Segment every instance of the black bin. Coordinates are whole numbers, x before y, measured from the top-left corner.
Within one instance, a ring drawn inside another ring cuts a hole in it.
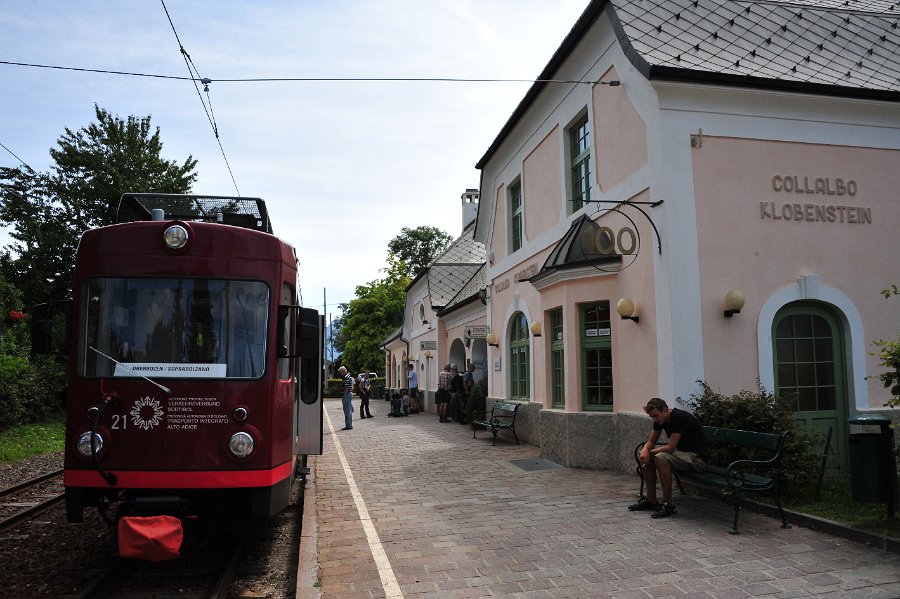
[[[853,501],[867,503],[886,503],[888,507],[888,517],[893,518],[897,502],[897,483],[893,433],[890,419],[876,414],[857,414],[849,419],[849,424],[863,426],[880,426],[880,432],[867,432],[850,434],[848,447],[849,453],[851,493]]]

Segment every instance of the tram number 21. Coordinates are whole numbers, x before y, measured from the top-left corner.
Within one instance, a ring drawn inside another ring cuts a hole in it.
[[[111,420],[112,418],[111,429],[116,430],[123,430],[127,428],[127,424],[128,420],[127,415],[112,414]]]

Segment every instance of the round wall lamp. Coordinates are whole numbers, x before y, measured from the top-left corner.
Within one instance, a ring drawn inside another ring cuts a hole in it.
[[[496,347],[498,346],[498,339],[496,335],[492,333],[491,333],[486,336],[487,345],[491,346]]]
[[[729,318],[741,311],[745,304],[745,297],[742,291],[736,289],[732,289],[725,295],[725,307],[724,316]]]
[[[542,334],[542,325],[540,321],[536,321],[531,324],[530,328],[531,332],[534,337],[540,337]]]
[[[626,297],[618,300],[616,306],[616,310],[621,319],[626,320],[631,320],[635,322],[639,322],[639,316],[634,316],[635,310],[635,304],[631,298]]]

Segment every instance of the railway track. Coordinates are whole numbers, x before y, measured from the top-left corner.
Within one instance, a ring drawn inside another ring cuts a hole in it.
[[[57,470],[0,491],[0,532],[6,531],[62,502],[64,498],[62,478],[63,470]]]
[[[77,599],[132,597],[151,597],[155,599],[194,598],[224,599],[228,596],[243,549],[241,538],[224,538],[213,546],[200,550],[190,550],[177,560],[157,563],[123,559],[112,555],[107,566],[97,573],[89,585],[77,595]]]

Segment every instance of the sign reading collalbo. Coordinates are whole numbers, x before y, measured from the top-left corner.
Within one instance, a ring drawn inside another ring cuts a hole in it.
[[[871,208],[838,204],[802,203],[797,202],[783,203],[762,201],[760,205],[760,219],[781,220],[833,222],[856,224],[872,224]],[[856,181],[839,178],[817,178],[775,175],[772,179],[772,188],[775,192],[833,196],[856,196],[858,189]]]

